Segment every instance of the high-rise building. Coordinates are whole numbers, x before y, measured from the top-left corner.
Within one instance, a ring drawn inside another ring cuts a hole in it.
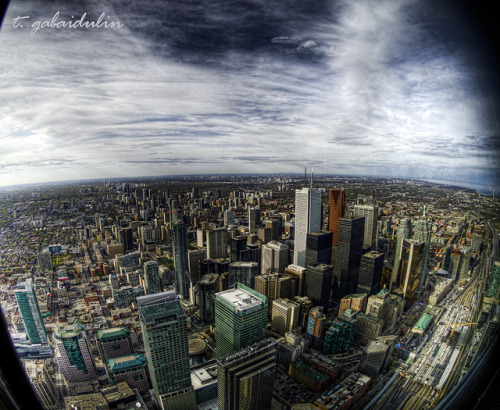
[[[25,282],[17,286],[15,290],[15,295],[21,316],[29,341],[34,344],[48,344],[46,330],[41,315],[35,290],[32,279],[27,279]]]
[[[265,222],[265,226],[270,229],[270,235],[271,239],[270,240],[278,241],[280,238],[280,220],[276,218],[271,218],[273,219],[267,219]]]
[[[257,212],[256,208],[252,208],[249,208],[248,217],[249,229],[250,233],[256,233],[257,229],[257,223],[258,219]]]
[[[129,355],[133,353],[133,346],[129,329],[125,327],[119,327],[115,328],[100,329],[97,333],[97,343],[101,358],[104,363],[108,361],[109,359]]]
[[[315,306],[319,305],[323,307],[325,313],[327,313],[330,296],[333,266],[325,264],[316,264],[308,267],[306,278],[307,297],[312,301]]]
[[[227,249],[228,245],[227,240],[227,228],[216,228],[212,226],[206,232],[207,258],[212,259],[223,258],[227,258]]]
[[[332,239],[333,233],[329,231],[315,231],[307,234],[306,253],[306,267],[319,263],[327,264],[331,264],[332,246]]]
[[[233,354],[217,359],[218,401],[218,408],[222,410],[252,410],[269,409],[271,405],[276,368],[277,341],[268,337]]]
[[[119,239],[121,243],[123,246],[123,252],[125,253],[128,251],[133,250],[133,242],[132,229],[130,228],[121,228],[119,231]]]
[[[202,276],[198,283],[199,299],[199,306],[200,318],[203,322],[208,323],[213,323],[215,319],[215,309],[214,305],[215,301],[215,293],[217,293],[219,288],[219,274],[207,274]]]
[[[328,230],[333,232],[332,245],[337,246],[338,244],[339,219],[344,217],[345,207],[345,191],[337,189],[329,189],[329,209]]]
[[[422,269],[419,282],[418,289],[418,294],[421,294],[424,285],[428,274],[428,268],[429,256],[431,233],[431,225],[429,220],[425,216],[425,209],[424,211],[423,219],[416,224],[415,239],[419,241],[424,242],[424,252],[422,264]]]
[[[147,295],[149,295],[162,292],[162,286],[159,274],[159,266],[157,261],[149,261],[144,264],[144,269],[145,291]]]
[[[317,349],[320,349],[323,341],[323,329],[326,318],[325,314],[323,312],[323,306],[317,306],[312,308],[309,312],[308,317],[308,322],[307,326],[306,335],[310,345]]]
[[[243,284],[248,287],[253,289],[255,286],[255,278],[259,273],[259,267],[258,263],[254,262],[233,262],[229,264],[229,275],[233,277],[235,281]]]
[[[69,388],[70,394],[76,394],[78,383],[86,382],[91,391],[97,391],[98,387],[97,370],[93,360],[89,341],[83,324],[76,319],[72,326],[62,326],[57,328],[54,332],[54,338],[56,349],[56,353],[55,357],[59,367],[60,372],[64,375]]]
[[[334,279],[333,294],[334,298],[338,300],[347,295],[356,291],[363,245],[364,231],[364,218],[346,219],[348,218],[339,218],[339,235],[338,242],[337,257],[334,274]]]
[[[273,274],[260,275],[255,277],[255,290],[268,298],[269,317],[271,317],[272,311],[272,304],[274,300],[282,298],[292,298],[292,282],[290,277],[282,274],[277,273]]]
[[[56,387],[48,371],[52,371],[56,370],[52,366],[49,368],[52,363],[48,361],[34,360],[23,360],[23,364],[25,368],[27,375],[43,409],[46,410],[58,410],[61,408],[59,392]]]
[[[322,223],[322,212],[321,191],[313,188],[304,188],[295,190],[295,225],[294,248],[293,264],[306,267],[306,256],[307,234],[321,229]]]
[[[357,294],[347,295],[341,299],[340,303],[339,312],[338,314],[341,315],[345,310],[349,309],[357,311],[364,311],[366,307],[367,303],[368,297],[366,293],[359,293]]]
[[[355,318],[341,314],[331,324],[328,330],[326,331],[323,346],[323,352],[328,353],[341,353],[349,350],[353,341],[357,322]]]
[[[188,342],[188,319],[180,302],[176,298],[174,290],[137,298],[144,344],[145,353],[148,363],[148,367],[153,388],[156,397],[163,409],[173,409],[177,408],[190,409],[196,409],[196,400],[191,383]]]
[[[396,241],[396,248],[394,258],[393,270],[392,274],[391,283],[396,281],[397,276],[399,271],[399,267],[401,259],[402,248],[403,240],[406,239],[410,239],[412,231],[411,230],[411,218],[405,218],[401,220],[400,219],[398,227]]]
[[[299,305],[299,324],[298,324],[304,332],[306,328],[308,323],[308,316],[310,311],[313,307],[313,304],[311,300],[305,296],[301,297],[302,296],[295,296],[293,299],[294,302]]]
[[[230,289],[226,291],[220,292],[215,295],[215,316],[216,338],[216,350],[218,358],[229,355],[242,349],[265,338],[268,308],[268,302],[267,297],[239,283],[236,289]]]
[[[231,239],[230,246],[230,261],[233,262],[241,261],[241,252],[245,250],[247,245],[247,237],[245,236],[239,235],[241,236],[236,236]]]
[[[367,293],[368,296],[379,292],[379,290],[384,262],[384,254],[372,251],[362,255],[361,260],[357,288],[357,293]]]
[[[130,388],[135,389],[135,388],[140,392],[144,392],[148,390],[147,369],[147,359],[141,354],[130,354],[128,355],[109,359],[107,363],[108,376],[111,383],[115,385],[121,382],[126,382]]]
[[[402,252],[398,275],[396,279],[396,284],[398,288],[394,290],[394,283],[392,291],[403,297],[409,305],[416,299],[422,270],[422,265],[424,258],[425,243],[412,239],[408,240],[404,239],[402,246]]]
[[[194,250],[188,250],[188,259],[189,269],[190,281],[193,283],[199,282],[198,281],[202,275],[200,273],[200,261],[206,258],[206,249],[196,249]]]
[[[185,299],[189,298],[189,286],[190,282],[189,277],[188,248],[187,226],[183,223],[176,222],[173,227],[173,244],[174,264],[175,282],[177,293]]]
[[[284,298],[281,298],[273,301],[272,316],[272,326],[276,331],[282,335],[289,331],[298,326],[299,316],[299,305],[292,301]]]
[[[305,281],[307,273],[306,268],[291,264],[285,268],[285,275],[291,277],[292,281],[292,289],[291,293],[293,297],[298,296],[305,296],[306,289],[306,285]]]
[[[234,225],[235,223],[235,213],[233,210],[229,209],[224,211],[224,227],[226,227],[230,225]]]
[[[271,241],[261,247],[261,274],[274,273],[278,272],[283,273],[285,268],[288,264],[289,260],[289,250],[288,246],[276,241]]]
[[[363,243],[364,247],[370,247],[372,251],[377,250],[377,229],[378,207],[370,205],[354,205],[354,217],[356,218],[365,217],[364,234],[364,238]]]

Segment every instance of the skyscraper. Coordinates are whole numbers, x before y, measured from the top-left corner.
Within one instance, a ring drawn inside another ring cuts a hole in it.
[[[357,287],[357,293],[367,293],[369,296],[378,293],[381,279],[384,260],[384,254],[372,251],[361,256],[361,261]]]
[[[200,279],[198,283],[199,299],[199,306],[200,318],[203,322],[208,323],[213,323],[215,318],[214,314],[215,293],[217,293],[219,285],[219,274],[204,274]]]
[[[102,329],[97,332],[97,344],[102,361],[105,363],[110,359],[128,355],[133,353],[133,346],[129,329],[125,327],[118,327],[116,328],[112,328]]]
[[[235,353],[217,360],[218,398],[218,407],[222,410],[253,410],[270,409],[276,369],[277,340],[267,338],[256,343]]]
[[[337,255],[337,259],[334,274],[334,298],[339,300],[343,297],[356,291],[363,245],[364,231],[364,218],[349,219],[345,218],[339,218],[339,234]]]
[[[54,332],[54,338],[56,349],[56,359],[60,371],[64,376],[68,384],[70,394],[75,394],[77,390],[76,383],[86,382],[91,391],[97,391],[98,387],[97,370],[93,361],[90,346],[85,329],[82,323],[76,319],[72,326],[62,326],[57,328]]]
[[[159,273],[159,266],[157,261],[149,261],[144,264],[144,268],[145,290],[147,295],[149,295],[162,292],[162,287],[160,278]]]
[[[188,249],[187,226],[181,222],[176,222],[173,227],[173,242],[174,264],[175,282],[177,293],[186,299],[189,298],[189,272],[188,253]]]
[[[255,278],[255,290],[268,298],[268,313],[270,318],[272,312],[272,304],[274,300],[281,298],[292,298],[292,280],[289,276],[277,273],[274,274],[270,274],[260,275]]]
[[[411,239],[411,218],[405,218],[401,220],[400,219],[397,232],[396,245],[391,283],[395,281],[399,271],[400,259],[401,261],[402,244],[404,239]]]
[[[272,314],[272,326],[276,331],[282,335],[296,327],[299,323],[299,305],[289,299],[281,298],[273,301]]]
[[[163,409],[173,409],[177,408],[190,409],[196,409],[196,402],[194,393],[191,383],[189,358],[187,317],[179,300],[176,300],[174,291],[169,291],[137,298],[146,357],[151,380],[156,397]]]
[[[213,226],[206,231],[207,258],[212,259],[223,258],[227,257],[227,228],[216,228]]]
[[[333,266],[325,264],[316,264],[308,267],[306,278],[307,297],[316,305],[322,306],[326,314],[328,308],[328,304],[330,296]]]
[[[333,232],[332,245],[337,246],[338,242],[338,237],[339,219],[344,216],[345,208],[345,191],[337,189],[329,189],[329,211],[328,230]]]
[[[307,266],[319,263],[330,264],[331,262],[332,248],[332,239],[333,233],[329,231],[315,231],[307,234],[306,253],[306,268]]]
[[[423,217],[421,221],[417,222],[416,226],[415,237],[416,240],[424,242],[424,252],[422,265],[422,269],[419,282],[418,289],[418,293],[420,294],[427,278],[428,270],[429,253],[430,245],[431,231],[431,227],[430,220],[426,219],[425,212],[425,207]]]
[[[34,344],[47,344],[47,334],[40,311],[32,279],[28,279],[23,284],[18,285],[15,291],[15,295],[21,316],[29,341]]]
[[[215,296],[215,326],[217,330],[216,335],[216,352],[218,358],[229,355],[242,349],[265,338],[268,308],[268,302],[267,297],[239,283],[238,282],[237,288],[217,293]]]
[[[252,208],[249,208],[248,216],[249,232],[251,233],[255,233],[257,228],[257,221],[258,219],[257,212],[256,208]]]
[[[354,218],[365,217],[364,236],[363,243],[364,247],[370,247],[372,251],[377,250],[377,239],[378,235],[377,230],[378,207],[370,205],[354,205]]]
[[[305,281],[307,274],[306,268],[291,264],[285,268],[285,275],[292,277],[292,289],[291,293],[293,297],[298,296],[305,296],[306,286]]]
[[[253,289],[255,285],[255,278],[259,273],[259,267],[258,263],[254,262],[232,262],[229,266],[229,274],[235,281],[243,284],[248,287]]]
[[[403,239],[401,261],[397,278],[397,283],[398,288],[394,291],[402,296],[408,304],[411,304],[417,296],[420,277],[422,270],[422,265],[424,258],[425,243],[410,239],[411,240]]]
[[[288,246],[276,241],[272,241],[262,246],[261,251],[261,274],[274,273],[276,272],[283,273],[285,268],[288,264],[289,260],[289,250]]]
[[[295,225],[294,248],[294,255],[293,264],[306,267],[306,255],[307,233],[321,230],[322,220],[322,212],[321,191],[313,188],[304,188],[295,190]]]

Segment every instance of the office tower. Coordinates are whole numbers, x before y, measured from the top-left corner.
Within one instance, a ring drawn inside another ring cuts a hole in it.
[[[269,219],[265,221],[265,227],[270,229],[271,235],[270,233],[271,239],[269,240],[278,241],[280,238],[280,220],[273,218],[274,219]]]
[[[392,274],[391,283],[395,282],[399,271],[399,267],[401,259],[402,245],[404,239],[411,239],[411,218],[406,218],[401,220],[400,221],[398,227],[397,233],[396,244],[396,248],[394,258],[393,270]]]
[[[306,255],[307,233],[321,230],[322,222],[322,212],[321,191],[313,188],[304,188],[295,190],[295,228],[293,264],[305,267],[306,261]]]
[[[224,211],[224,227],[226,227],[229,225],[234,225],[235,223],[235,215],[234,211],[229,209],[229,210]]]
[[[330,354],[341,353],[349,350],[352,344],[354,337],[357,322],[355,318],[347,315],[339,315],[331,324],[329,328],[326,332],[322,348],[324,353]]]
[[[77,390],[77,383],[86,382],[91,390],[96,391],[98,390],[97,370],[93,361],[90,345],[85,329],[82,323],[77,320],[75,320],[72,326],[62,326],[57,328],[54,332],[54,340],[56,349],[56,353],[55,357],[60,371],[64,376],[68,384],[70,394],[74,394]]]
[[[204,275],[212,273],[216,273],[216,269],[214,260],[208,259],[203,259],[199,261],[199,266],[200,278]]]
[[[25,368],[27,375],[43,409],[46,410],[57,410],[61,409],[59,392],[56,387],[49,373],[55,371],[51,362],[38,360],[37,361],[31,360],[23,360],[22,362]]]
[[[404,298],[409,305],[410,303],[416,299],[422,270],[422,265],[424,258],[425,243],[417,241],[412,239],[408,240],[404,239],[402,246],[402,251],[400,267],[396,281],[396,285],[399,287],[396,290],[392,289],[395,293]]]
[[[217,293],[215,296],[215,314],[216,340],[216,352],[218,358],[229,355],[242,349],[265,338],[268,308],[268,301],[266,296],[264,296],[242,284],[238,283],[237,288]]]
[[[333,233],[328,231],[315,231],[307,234],[306,251],[306,267],[319,263],[327,264],[331,264],[332,245],[332,241]]]
[[[126,382],[131,389],[136,389],[140,392],[144,392],[149,389],[147,377],[147,359],[141,354],[131,354],[124,356],[110,359],[107,363],[107,371],[110,383],[116,385],[121,382]]]
[[[357,311],[365,311],[366,306],[368,298],[368,295],[365,293],[360,293],[356,294],[348,295],[341,299],[339,309],[339,315],[341,315],[345,310],[349,309]]]
[[[332,245],[337,246],[338,244],[339,219],[344,217],[345,207],[345,191],[337,189],[329,189],[329,209],[328,230],[333,232]]]
[[[190,281],[193,283],[199,282],[198,281],[201,276],[200,273],[200,261],[206,258],[206,249],[196,249],[194,250],[188,250],[188,259],[189,269]]]
[[[306,335],[309,342],[309,345],[317,349],[320,349],[322,344],[323,332],[324,323],[326,319],[326,317],[323,312],[323,306],[316,306],[309,311]]]
[[[131,250],[133,250],[133,244],[132,229],[130,228],[123,228],[119,230],[119,238],[120,242],[123,246],[123,252],[125,253]]]
[[[316,264],[308,267],[306,278],[307,297],[312,301],[314,305],[318,305],[323,307],[325,313],[327,312],[330,295],[332,276],[333,269],[332,265],[322,264]]]
[[[255,262],[260,263],[261,259],[261,250],[257,244],[248,244],[247,242],[247,247],[246,249],[241,251],[240,254],[240,261],[243,262]]]
[[[162,292],[162,286],[159,274],[159,267],[157,261],[149,261],[144,264],[144,269],[145,291],[147,295],[149,295]]]
[[[198,283],[199,301],[199,306],[200,319],[205,323],[213,323],[215,319],[214,313],[215,313],[214,303],[215,301],[215,293],[217,293],[219,288],[219,274],[206,274],[201,277]]]
[[[38,253],[37,256],[37,262],[38,268],[40,272],[48,271],[52,271],[53,269],[51,257],[51,253],[47,251],[43,251],[45,252]]]
[[[259,273],[259,267],[258,263],[254,262],[232,262],[229,266],[229,275],[233,278],[235,282],[241,283],[248,287],[253,289],[255,285],[255,278]]]
[[[262,410],[270,408],[274,386],[276,367],[277,341],[269,337],[235,353],[217,360],[218,402],[218,408],[222,410]]]
[[[128,355],[133,353],[133,346],[129,329],[125,327],[118,327],[112,328],[98,330],[97,335],[97,344],[101,358],[104,363],[108,361],[109,359]]]
[[[241,261],[241,257],[240,253],[246,249],[247,245],[247,237],[245,236],[239,235],[241,236],[236,236],[231,239],[230,246],[230,261],[233,262]]]
[[[189,274],[188,249],[187,226],[183,223],[176,222],[173,226],[173,244],[174,262],[175,282],[177,293],[185,299],[189,298]]]
[[[428,274],[428,270],[429,254],[431,234],[431,226],[430,221],[426,219],[425,214],[425,207],[424,212],[423,219],[416,224],[415,239],[419,241],[424,242],[424,252],[422,264],[422,269],[419,282],[418,289],[418,294],[420,295],[422,291],[424,285]]]
[[[366,314],[360,311],[356,316],[357,322],[356,328],[355,335],[358,339],[369,339],[373,340],[377,338],[381,335],[384,324],[383,319]]]
[[[378,235],[377,233],[378,211],[378,207],[370,205],[354,205],[354,217],[356,218],[365,217],[363,247],[370,247],[371,251],[377,250],[377,239]]]
[[[339,218],[339,235],[338,242],[337,257],[334,275],[333,298],[339,300],[344,296],[356,291],[363,245],[364,231],[364,218],[346,219],[348,218]]]
[[[291,330],[297,326],[299,321],[299,305],[288,299],[281,298],[273,301],[272,314],[272,328],[282,335]]]
[[[362,255],[361,259],[359,275],[357,287],[357,293],[367,293],[368,296],[373,294],[378,293],[381,279],[384,261],[384,254],[372,251]]]
[[[274,273],[283,273],[285,268],[288,264],[289,260],[289,250],[288,246],[276,241],[273,241],[261,246],[261,274]]]
[[[293,299],[294,302],[299,305],[299,324],[298,324],[304,332],[306,328],[308,323],[308,317],[310,310],[314,307],[312,301],[310,301],[310,299],[305,296],[301,297],[302,296],[295,296]]]
[[[257,229],[257,212],[255,208],[249,208],[248,216],[248,220],[249,228],[250,233],[255,233]]]
[[[161,293],[140,297],[137,300],[146,356],[148,363],[148,368],[155,395],[163,409],[174,409],[179,408],[196,409],[196,402],[191,383],[188,344],[188,319],[179,300],[177,300],[174,290]]]
[[[292,282],[290,277],[282,274],[277,273],[273,274],[260,275],[255,278],[255,290],[268,298],[269,318],[272,313],[272,304],[274,300],[281,298],[292,298]]]
[[[285,275],[291,277],[292,281],[292,289],[291,293],[293,297],[298,296],[305,296],[305,291],[306,287],[305,280],[307,275],[306,272],[307,272],[306,268],[291,264],[285,268]]]
[[[386,337],[381,337],[376,340],[370,340],[368,344],[362,347],[364,353],[364,357],[361,366],[363,373],[373,378],[377,378],[381,372],[385,369],[390,361],[393,352],[396,336],[384,336]]]
[[[25,282],[17,286],[15,290],[15,296],[19,310],[29,341],[33,344],[48,344],[47,334],[40,311],[32,278],[27,280]]]
[[[218,228],[212,227],[206,231],[207,258],[212,259],[223,258],[227,257],[227,228]]]

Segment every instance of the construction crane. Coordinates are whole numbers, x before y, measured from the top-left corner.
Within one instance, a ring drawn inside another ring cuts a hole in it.
[[[468,325],[473,325],[478,323],[476,322],[473,322],[469,323],[459,323],[445,324],[445,326],[453,326],[452,333],[451,331],[450,338],[451,338],[453,334],[455,327],[455,326]]]

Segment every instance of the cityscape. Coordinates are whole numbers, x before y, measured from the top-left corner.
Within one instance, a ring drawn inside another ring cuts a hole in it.
[[[302,174],[207,175],[93,180],[3,188],[0,192],[0,299],[4,320],[25,375],[43,409],[349,409],[495,408],[493,387],[498,375],[486,364],[495,358],[500,319],[499,199],[465,188],[416,180],[315,175],[306,171]]]

